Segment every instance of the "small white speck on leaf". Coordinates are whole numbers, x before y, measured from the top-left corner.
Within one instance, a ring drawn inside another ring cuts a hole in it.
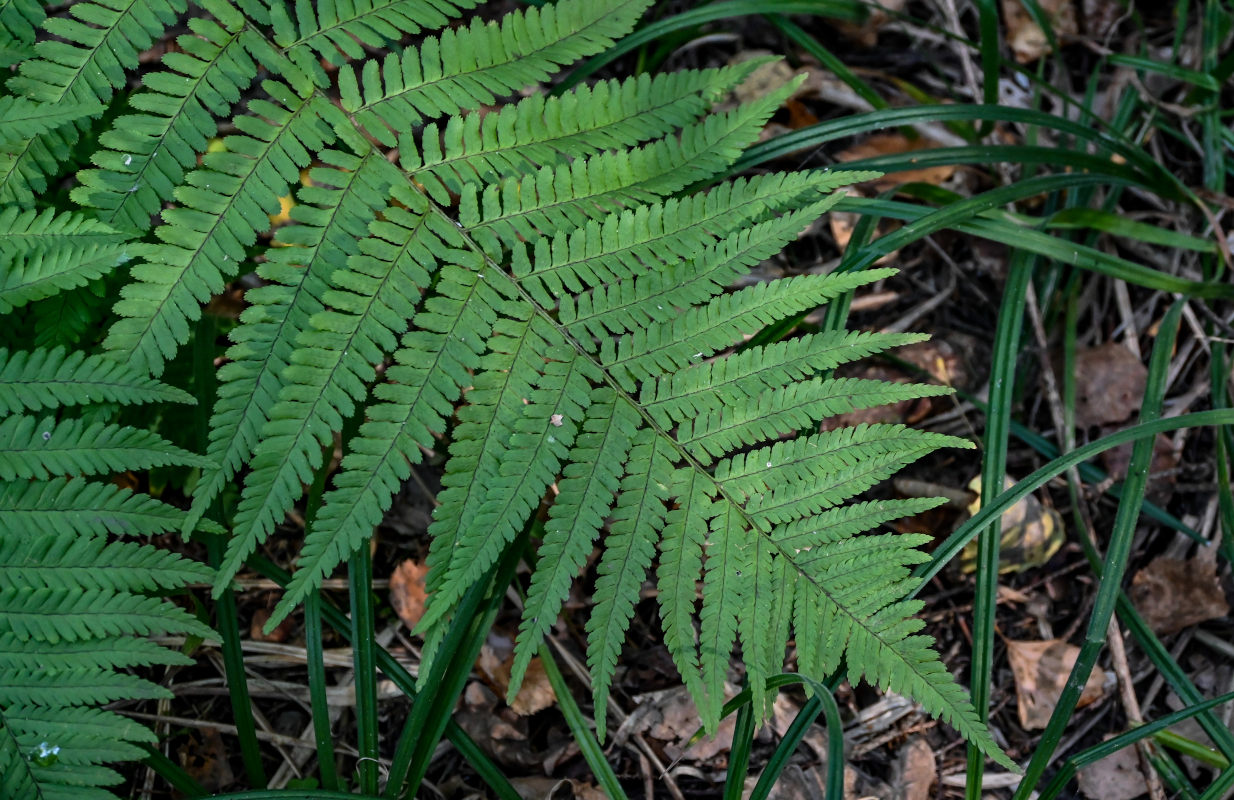
[[[550,416],[550,421],[553,426],[560,427],[563,425],[563,414],[554,414]]]

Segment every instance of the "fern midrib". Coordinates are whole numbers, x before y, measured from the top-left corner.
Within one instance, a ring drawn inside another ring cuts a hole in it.
[[[526,142],[517,141],[509,145],[486,148],[483,144],[483,126],[481,126],[481,148],[473,152],[447,157],[417,169],[412,174],[413,178],[419,173],[435,174],[440,170],[449,170],[452,174],[457,172],[453,165],[462,162],[499,157],[506,153],[536,147],[549,147],[563,154],[559,145],[574,139],[581,139],[604,134],[607,130],[627,124],[630,120],[645,115],[653,115],[682,101],[680,96],[667,95],[663,101],[655,105],[646,107],[594,128],[583,128],[572,132]],[[602,148],[591,148],[586,152],[595,152]],[[477,169],[468,163],[468,168]]]
[[[138,171],[131,173],[117,173],[132,175],[135,182],[133,188],[140,186],[141,180],[156,164],[155,156],[166,146],[166,139],[172,132],[175,122],[180,116],[189,102],[195,100],[203,84],[208,84],[207,78],[211,75],[210,67],[220,63],[232,53],[230,49],[234,46],[243,51],[245,50],[241,37],[247,32],[257,36],[263,36],[260,32],[253,28],[246,18],[246,25],[236,32],[227,31],[225,26],[219,26],[227,32],[229,37],[222,45],[217,45],[218,51],[210,62],[199,62],[206,66],[196,78],[173,70],[167,71],[194,81],[191,89],[181,96],[170,113],[165,113],[164,117],[170,121],[167,126],[156,138],[146,141],[154,144]],[[124,216],[124,210],[132,194],[125,194],[113,210],[99,210],[99,218],[110,223]],[[158,92],[159,96],[165,98],[171,96]],[[211,120],[215,119],[215,115],[210,113]],[[139,112],[149,116],[151,112]],[[196,100],[205,108],[206,104]]]
[[[359,131],[365,127],[355,122],[356,115],[366,112],[371,112],[373,108],[389,101],[392,97],[419,91],[425,87],[436,87],[441,83],[455,80],[464,75],[484,83],[479,77],[493,70],[505,68],[516,61],[525,61],[538,54],[576,38],[582,38],[585,32],[604,23],[605,17],[616,13],[624,6],[639,4],[643,0],[625,0],[607,11],[607,14],[598,16],[591,22],[580,28],[572,29],[567,37],[560,39],[548,39],[544,46],[536,49],[513,54],[511,58],[472,71],[448,75],[444,74],[439,78],[428,81],[422,81],[411,87],[406,86],[394,95],[383,94],[380,98],[371,103],[364,103],[347,114]],[[409,49],[399,56],[400,60],[413,53],[418,59],[421,53],[420,49]],[[417,115],[423,117],[417,109]]]
[[[498,270],[508,278],[524,302],[553,327],[562,338],[576,350],[576,357],[590,360],[605,382],[616,394],[619,399],[628,403],[637,411],[643,422],[674,449],[679,460],[688,464],[710,483],[724,500],[730,504],[746,526],[757,535],[765,537],[794,570],[798,574],[871,638],[878,641],[883,647],[894,653],[895,647],[867,625],[865,619],[853,613],[848,607],[837,600],[827,588],[814,579],[796,563],[795,555],[769,536],[769,531],[765,530],[724,487],[720,486],[706,468],[662,427],[651,416],[631,394],[627,392],[599,361],[591,356],[576,339],[566,331],[562,325],[526,292],[507,270],[487,253],[465,228],[458,231],[469,247],[484,260],[487,269]],[[452,224],[456,222],[420,186],[412,184],[414,189],[424,198],[429,210],[440,215]],[[921,685],[930,687],[929,678],[917,668],[917,662],[907,659],[901,659],[920,680]]]
[[[82,24],[105,32],[94,47],[89,48],[81,46],[80,42],[73,41],[72,45],[78,49],[87,51],[88,55],[82,62],[82,66],[93,63],[99,50],[104,49],[115,52],[111,45],[112,35],[118,35],[125,18],[133,14],[133,7],[140,4],[142,0],[132,0],[127,6],[120,8],[108,5],[106,7],[117,14],[116,22],[110,27],[105,29],[96,28],[93,24],[78,20]],[[62,102],[66,96],[73,96],[72,91],[79,80],[83,80],[88,70],[83,68],[74,70],[73,78],[61,90],[59,95],[45,102]],[[115,91],[109,81],[103,80],[109,90],[107,97],[97,98],[105,103]],[[145,27],[138,25],[140,30],[145,34]],[[93,92],[87,85],[87,92],[93,96]],[[170,5],[175,6],[173,1]]]
[[[257,165],[268,158],[270,152],[277,147],[281,137],[277,134],[268,141],[257,139],[263,146],[259,154],[251,158],[251,167],[243,177],[238,178],[239,184],[236,191],[227,197],[227,201],[217,214],[210,214],[213,223],[204,231],[193,230],[195,236],[201,236],[198,245],[192,249],[175,244],[163,243],[163,247],[190,252],[183,268],[175,266],[184,273],[191,271],[207,246],[214,240],[215,234],[236,207],[237,199],[247,195],[246,188],[252,182],[261,183],[257,179]],[[151,326],[163,318],[166,307],[175,297],[175,288],[183,285],[183,281],[179,281],[161,294],[160,298],[150,304],[156,311],[142,315],[145,323],[137,336],[133,337],[138,343],[137,348],[151,336]],[[323,97],[315,91],[299,105],[279,127],[280,131],[290,131],[299,115],[316,114],[314,106]],[[221,265],[216,267],[221,277],[225,278],[234,274],[239,265],[232,262],[225,266]],[[121,351],[111,350],[113,354],[120,355]],[[179,225],[163,224],[178,229]],[[146,264],[155,266],[147,260]],[[157,266],[166,266],[160,262]]]

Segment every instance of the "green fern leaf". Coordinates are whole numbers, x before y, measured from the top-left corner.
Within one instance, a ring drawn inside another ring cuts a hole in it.
[[[144,376],[128,367],[103,356],[88,356],[80,351],[68,352],[62,349],[11,352],[0,347],[0,417],[22,410],[37,411],[55,406],[103,402],[126,404],[164,401],[194,404],[195,399],[187,393]]]
[[[332,275],[346,266],[348,259],[376,240],[364,239],[369,221],[384,204],[392,181],[402,179],[376,150],[360,158],[330,150],[321,156],[329,166],[310,170],[312,185],[303,189],[293,213],[299,224],[280,229],[276,242],[284,246],[271,249],[257,273],[269,284],[249,290],[246,297],[252,305],[242,314],[240,326],[230,334],[234,345],[226,352],[230,361],[219,373],[220,389],[211,420],[208,455],[218,466],[203,473],[194,496],[186,531],[201,517],[251,453],[283,389],[291,383],[295,373],[286,373],[300,335],[310,327],[310,319],[326,310]],[[402,236],[406,252],[417,224],[404,209],[390,208],[385,230],[396,241]],[[385,285],[371,281],[394,275],[388,264],[383,274],[379,265],[369,267],[369,289]],[[386,304],[385,318],[393,314],[388,308],[394,297],[373,300],[375,310]],[[403,257],[411,260],[421,253],[414,252]]]
[[[669,484],[672,479],[670,453],[666,443],[649,428],[642,428],[635,435],[625,474],[622,479],[604,552],[597,569],[598,575],[593,596],[594,606],[586,626],[588,635],[587,660],[592,675],[597,732],[601,734],[606,730],[607,702],[618,654],[628,629],[644,578],[651,564],[660,533],[666,521],[666,502]]]
[[[651,0],[620,0],[616,3],[597,0],[560,0],[556,4],[509,13],[500,24],[485,24],[476,17],[470,26],[425,39],[418,47],[387,56],[379,68],[377,61],[367,61],[359,79],[350,65],[339,70],[339,85],[344,107],[359,127],[388,147],[396,145],[396,137],[391,131],[407,130],[426,117],[438,117],[493,103],[496,97],[547,79],[556,68],[600,51],[629,31]]]
[[[285,50],[310,49],[335,65],[365,56],[365,47],[378,48],[397,42],[405,35],[414,35],[425,29],[439,29],[460,13],[475,6],[478,0],[361,0],[357,2],[337,5],[332,3],[313,4],[301,2],[296,3],[296,20],[292,19],[283,2],[270,3],[271,19],[275,42]]]
[[[133,428],[74,419],[60,421],[17,415],[0,420],[0,480],[33,479],[46,480],[55,475],[96,474],[171,465],[210,466],[208,460],[172,445],[154,433]]]
[[[334,138],[322,115],[329,115],[325,101],[301,99],[282,86],[268,81],[262,86],[278,103],[255,99],[248,108],[257,116],[237,117],[236,124],[245,134],[225,138],[226,151],[205,155],[202,168],[192,173],[175,194],[184,206],[163,212],[165,223],[156,233],[164,242],[131,270],[135,282],[128,285],[114,311],[125,317],[111,329],[105,344],[115,358],[129,362],[156,375],[189,335],[188,323],[200,317],[199,305],[223,289],[223,278],[233,276],[259,231],[269,226],[268,215],[279,209],[278,199],[298,177],[299,169],[308,165],[310,153],[320,150]]]
[[[104,107],[98,103],[37,103],[24,96],[0,97],[0,147],[7,143],[21,143],[30,138],[41,135],[83,118],[100,114]]]
[[[706,192],[637,207],[607,216],[603,221],[591,221],[579,229],[536,240],[532,257],[520,246],[512,250],[512,268],[526,291],[540,304],[552,308],[567,291],[573,293],[622,279],[648,274],[700,253],[704,247],[741,229],[748,222],[759,220],[842,184],[841,173],[812,172],[793,175],[771,174],[722,184]]]
[[[408,154],[416,151],[415,142],[400,141],[403,165],[438,200],[445,203],[448,191],[459,192],[467,183],[488,182],[505,175],[532,172],[542,166],[562,163],[563,159],[590,155],[601,150],[622,148],[662,136],[694,121],[706,108],[752,72],[760,60],[752,60],[737,66],[716,70],[687,71],[651,76],[645,74],[622,81],[603,81],[592,87],[580,86],[560,96],[533,95],[490,114],[473,113],[451,118],[441,131],[436,124],[428,124],[419,138],[422,163],[408,160]]]
[[[192,33],[177,37],[178,51],[167,55],[162,63],[170,69],[145,76],[145,90],[130,97],[130,106],[143,113],[122,116],[99,138],[103,148],[92,156],[99,169],[82,170],[71,196],[76,202],[95,207],[103,221],[141,231],[148,229],[165,202],[171,200],[187,172],[197,165],[197,154],[206,151],[208,140],[217,132],[216,118],[230,116],[230,110],[258,70],[250,54],[258,34],[246,28],[244,18],[222,2],[207,2],[203,4],[222,24],[197,16],[187,22]]]
[[[128,80],[125,70],[138,66],[138,57],[187,8],[183,0],[139,0],[116,7],[94,2],[75,3],[69,9],[71,16],[45,18],[41,27],[56,38],[39,41],[34,47],[39,58],[22,62],[19,75],[9,80],[8,90],[49,106],[65,104],[82,107],[106,103]],[[8,148],[12,160],[0,160],[0,202],[32,203],[34,196],[46,190],[48,176],[53,174],[78,140],[78,130],[72,126],[62,126],[39,134],[27,133],[19,146]]]
[[[600,387],[593,394],[577,438],[566,460],[565,477],[560,483],[557,499],[551,509],[536,562],[540,565],[528,590],[507,695],[511,701],[517,695],[527,668],[541,640],[555,621],[568,594],[570,585],[577,576],[613,503],[638,420],[633,408],[625,403],[616,403],[612,391]]]

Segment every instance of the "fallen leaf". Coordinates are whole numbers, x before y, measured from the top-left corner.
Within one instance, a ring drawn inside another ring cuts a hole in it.
[[[389,596],[390,602],[396,613],[409,630],[414,630],[424,613],[427,596],[425,583],[428,567],[408,558],[399,564],[391,576],[389,582]]]
[[[263,629],[271,614],[269,609],[259,608],[254,613],[250,627],[250,638],[256,641],[279,643],[285,642],[290,636],[294,623],[291,617],[286,618],[268,634],[264,633]]]
[[[939,143],[923,136],[911,139],[899,132],[873,135],[837,154],[836,159],[841,162],[847,162],[874,157],[904,154],[941,147]],[[872,186],[876,192],[881,193],[905,183],[920,182],[938,185],[950,178],[956,171],[956,165],[940,165],[888,173],[866,184]]]
[[[1031,63],[1052,51],[1045,33],[1030,14],[1022,0],[1001,0],[1007,40],[1017,61],[1022,64]],[[1075,9],[1071,0],[1039,0],[1038,5],[1048,21],[1057,39],[1066,36],[1074,36],[1078,31]]]
[[[928,800],[931,796],[930,790],[936,779],[936,761],[934,752],[923,737],[917,736],[911,739],[900,749],[892,769],[891,787],[893,800]]]
[[[631,730],[622,732],[627,735],[637,732],[665,743],[664,752],[672,760],[683,758],[694,761],[708,761],[730,749],[734,733],[736,716],[731,715],[720,721],[715,737],[704,736],[690,747],[690,739],[701,726],[701,720],[693,700],[684,686],[639,696],[640,703],[628,722],[635,722]],[[734,694],[736,689],[726,684],[726,694]]]
[[[545,671],[542,660],[538,657],[534,657],[530,662],[525,673],[524,679],[519,691],[510,706],[515,713],[521,716],[527,716],[550,707],[556,702],[556,696]]]
[[[1112,341],[1098,347],[1077,351],[1074,364],[1076,384],[1075,423],[1080,429],[1123,422],[1129,419],[1141,406],[1148,370],[1137,357],[1120,344]]]
[[[187,740],[178,749],[180,761],[186,773],[211,794],[216,793],[229,787],[235,782],[235,777],[229,763],[227,750],[218,729],[208,727],[189,731]]]
[[[1066,538],[1061,517],[1055,509],[1045,506],[1031,493],[1002,514],[999,559],[999,574],[1018,572],[1044,565],[1058,550]],[[978,547],[975,538],[961,552],[961,570],[966,573],[975,571]],[[976,514],[981,508],[981,480],[979,475],[970,482],[969,487],[977,496],[968,507],[970,514]],[[1009,477],[1004,478],[1004,489],[1010,489],[1016,482]]]
[[[1005,641],[1009,661],[1015,680],[1020,722],[1025,729],[1032,730],[1045,728],[1062,692],[1080,651],[1074,646],[1062,640],[1056,639],[1045,641]],[[1101,669],[1095,669],[1090,675],[1076,707],[1083,707],[1101,698],[1105,693],[1106,675]]]
[[[1133,800],[1148,793],[1148,788],[1141,770],[1138,756],[1134,747],[1126,747],[1078,772],[1077,780],[1080,791],[1087,797],[1097,800]]]
[[[1157,558],[1133,577],[1129,593],[1133,603],[1155,633],[1162,635],[1177,632],[1201,622],[1227,616],[1230,609],[1217,577],[1215,548],[1202,548],[1198,557],[1184,560],[1162,556]]]

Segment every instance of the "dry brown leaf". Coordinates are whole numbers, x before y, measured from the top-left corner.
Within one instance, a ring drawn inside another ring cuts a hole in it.
[[[1006,640],[1008,659],[1014,675],[1020,722],[1025,729],[1032,730],[1045,728],[1080,652],[1078,648],[1062,640],[1055,639],[1046,641],[1022,641]],[[1096,668],[1089,677],[1076,707],[1083,707],[1104,696],[1105,673]]]
[[[1006,31],[1006,38],[1018,62],[1024,64],[1034,61],[1051,51],[1049,42],[1043,30],[1034,20],[1021,0],[1002,0],[1002,8]],[[1071,0],[1039,0],[1039,5],[1049,21],[1056,38],[1075,35],[1078,31],[1075,8]]]
[[[1129,593],[1133,603],[1155,633],[1162,635],[1177,632],[1195,624],[1228,615],[1230,608],[1217,578],[1215,548],[1203,548],[1197,557],[1187,560],[1159,556],[1134,576]]]
[[[841,162],[847,162],[879,156],[903,154],[940,147],[939,143],[925,137],[910,139],[902,133],[886,133],[873,135],[837,154],[836,159]],[[930,167],[888,173],[867,184],[873,186],[875,191],[880,193],[909,182],[920,182],[938,185],[949,179],[956,171],[956,165],[941,165]]]
[[[1055,509],[1045,506],[1031,493],[1002,514],[999,559],[999,573],[1019,572],[1044,565],[1058,551],[1065,539],[1062,518]],[[963,573],[975,571],[978,548],[977,541],[973,540],[962,550],[960,563]],[[969,487],[977,496],[968,507],[969,514],[976,514],[981,508],[981,480],[979,475],[969,483]],[[1005,476],[1004,489],[1010,489],[1016,481]]]
[[[530,662],[525,673],[524,679],[519,691],[510,706],[515,713],[521,716],[527,716],[550,707],[556,702],[555,694],[545,671],[543,663],[539,657],[534,657]]]
[[[178,750],[181,764],[186,772],[210,793],[216,793],[229,787],[235,782],[235,777],[229,763],[228,752],[220,732],[214,728],[202,728],[188,733],[188,739]]]
[[[1080,771],[1076,778],[1081,792],[1087,797],[1097,800],[1133,800],[1148,793],[1148,788],[1141,770],[1137,753],[1134,747],[1126,747]]]
[[[399,564],[391,576],[389,583],[389,598],[392,606],[399,617],[409,630],[414,630],[424,613],[427,594],[425,587],[425,579],[428,570],[427,565],[422,565],[413,560],[409,559]]]
[[[1164,505],[1172,497],[1177,480],[1177,476],[1174,471],[1179,465],[1179,455],[1172,440],[1161,433],[1155,437],[1149,472],[1149,478],[1146,499],[1159,505]],[[1111,479],[1121,480],[1125,477],[1133,449],[1132,442],[1102,452],[1101,461]]]
[[[1128,420],[1141,406],[1148,371],[1138,357],[1116,342],[1108,342],[1100,347],[1077,351],[1075,359],[1076,393],[1075,424],[1082,429],[1097,425],[1108,425]]]
[[[268,609],[260,608],[254,612],[250,627],[250,638],[256,641],[279,643],[285,642],[290,637],[294,623],[291,617],[286,618],[268,634],[264,633],[263,629],[272,614]]]
[[[928,800],[932,796],[930,790],[936,779],[936,761],[934,752],[923,737],[917,736],[909,740],[897,755],[891,780],[892,796],[893,800]]]

